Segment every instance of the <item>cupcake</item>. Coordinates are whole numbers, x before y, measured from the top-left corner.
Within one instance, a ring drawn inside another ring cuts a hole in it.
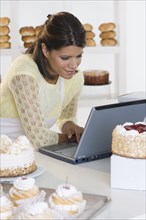
[[[63,219],[63,216],[59,213],[55,211],[50,208],[49,207],[47,203],[43,201],[35,201],[37,202],[27,203],[19,206],[17,210],[12,217],[11,220],[29,220],[29,219],[34,220],[45,220],[43,219],[50,220],[54,220],[54,219],[58,220]]]
[[[28,200],[32,200],[32,201],[36,200],[39,196],[44,196],[45,192],[43,191],[40,192],[39,187],[35,185],[35,180],[34,178],[30,178],[23,176],[25,177],[19,177],[13,182],[13,186],[10,188],[9,193],[10,198],[14,203],[17,207],[18,206],[22,203],[27,201]]]
[[[0,219],[5,220],[9,220],[11,217],[14,210],[14,205],[5,194],[0,194]]]
[[[71,219],[75,218],[80,215],[84,211],[86,204],[86,200],[83,199],[83,197],[82,192],[79,192],[73,185],[67,184],[62,184],[57,187],[56,191],[49,196],[49,200],[48,200],[50,207],[54,209],[55,210],[60,211],[63,215],[65,219]]]

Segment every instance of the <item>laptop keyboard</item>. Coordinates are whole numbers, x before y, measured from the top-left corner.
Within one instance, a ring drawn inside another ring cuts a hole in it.
[[[78,146],[72,146],[67,148],[61,149],[56,151],[56,153],[60,153],[58,154],[64,155],[68,157],[73,157],[76,151],[77,147]]]

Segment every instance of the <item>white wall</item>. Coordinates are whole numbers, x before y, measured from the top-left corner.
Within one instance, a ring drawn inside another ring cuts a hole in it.
[[[146,39],[145,32],[146,34],[145,24],[146,4],[145,0],[136,1],[134,0],[133,1],[129,0],[128,2],[127,0],[127,25],[126,29],[127,33],[127,81],[127,92],[140,91],[146,91],[146,73],[145,68],[146,56],[145,58],[146,50],[146,46],[145,41],[146,43]]]

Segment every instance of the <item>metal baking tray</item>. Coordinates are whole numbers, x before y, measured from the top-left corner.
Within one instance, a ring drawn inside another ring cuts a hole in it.
[[[105,207],[106,209],[106,205],[108,205],[111,200],[112,199],[108,196],[102,195],[91,194],[83,193],[83,197],[86,201],[86,207],[84,213],[83,213],[75,219],[80,220],[88,220],[92,217],[99,212],[101,212]],[[8,192],[12,184],[2,183],[3,191],[4,193],[8,194]],[[45,198],[48,199],[49,195],[53,193],[54,191],[54,189],[42,188],[40,188],[40,190],[44,190],[46,193],[46,194]]]

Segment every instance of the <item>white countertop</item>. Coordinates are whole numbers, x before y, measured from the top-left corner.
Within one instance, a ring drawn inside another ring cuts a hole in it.
[[[45,169],[44,173],[36,178],[37,184],[41,187],[51,188],[55,189],[58,185],[64,183],[68,176],[68,183],[73,184],[79,189],[83,192],[86,193],[96,194],[110,196],[112,200],[107,206],[95,215],[93,219],[126,219],[124,220],[131,219],[136,219],[140,220],[142,219],[146,219],[146,210],[145,206],[146,202],[146,191],[125,190],[111,189],[110,182],[110,158],[106,159],[103,159],[96,161],[89,162],[77,165],[70,164],[50,157],[42,154],[38,152],[35,152],[36,160],[37,164],[41,165]]]

